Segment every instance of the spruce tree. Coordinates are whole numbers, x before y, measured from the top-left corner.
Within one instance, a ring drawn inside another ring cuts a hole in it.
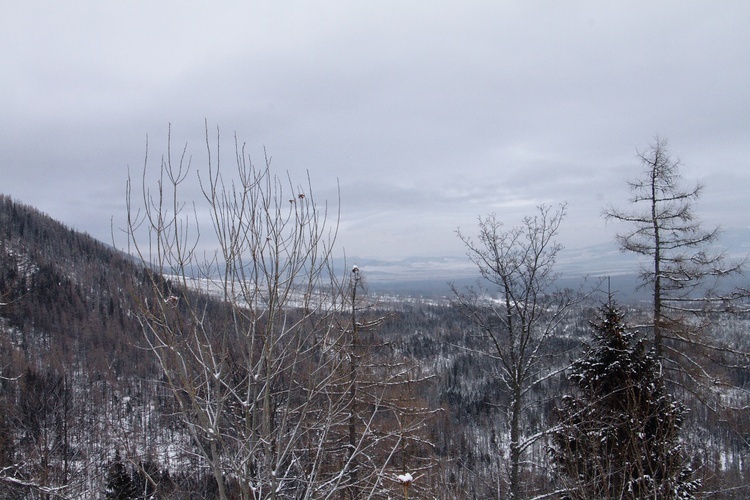
[[[629,498],[692,499],[698,482],[690,480],[690,469],[685,466],[678,437],[685,409],[667,393],[656,359],[652,352],[646,350],[645,340],[627,329],[623,314],[611,300],[600,308],[598,322],[592,323],[593,342],[573,365],[571,379],[577,387],[577,395],[564,397],[559,412],[560,423],[553,434],[552,461],[567,490],[569,498]]]
[[[118,450],[117,449],[114,459],[110,464],[107,475],[107,482],[105,492],[105,498],[109,500],[129,500],[137,497],[134,483],[130,474],[123,463]]]

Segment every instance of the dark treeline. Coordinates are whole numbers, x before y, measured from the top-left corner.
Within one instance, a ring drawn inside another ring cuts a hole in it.
[[[194,452],[195,442],[147,344],[138,316],[154,298],[149,288],[153,276],[124,255],[90,237],[70,230],[32,208],[0,195],[0,459],[0,497],[10,498],[216,498],[219,488],[206,463]],[[426,301],[399,302],[373,298],[361,319],[363,326],[370,318],[377,327],[359,332],[360,349],[369,349],[373,372],[396,359],[410,370],[409,404],[426,410],[420,434],[405,445],[396,459],[404,471],[419,459],[423,472],[416,474],[412,494],[415,498],[507,498],[508,428],[502,415],[511,397],[498,382],[488,340],[451,304]],[[683,445],[702,488],[697,494],[712,498],[747,498],[750,480],[745,463],[749,451],[750,419],[747,412],[729,412],[697,403],[693,394],[669,387],[686,408],[682,432]],[[543,434],[554,427],[561,397],[574,389],[565,370],[582,353],[600,302],[580,304],[540,354],[556,373],[533,387],[523,432]],[[560,486],[550,467],[550,439],[544,437],[525,450],[522,481],[528,498],[555,492]],[[748,317],[737,315],[712,322],[715,334],[748,351]],[[746,365],[724,368],[735,387],[726,390],[727,403],[744,400],[741,393],[749,387],[750,371]],[[217,302],[201,296],[202,308],[220,330],[228,312]],[[162,279],[162,286],[178,303],[191,293]],[[227,477],[223,486],[229,497],[243,491],[240,477]],[[383,487],[395,498],[403,492],[395,478],[388,478]],[[644,313],[633,306],[625,310],[629,324],[637,324]],[[378,430],[398,426],[383,413],[371,413],[384,421]],[[407,390],[400,386],[388,398],[402,399]],[[345,446],[331,456],[345,457]],[[375,383],[361,385],[363,395]]]

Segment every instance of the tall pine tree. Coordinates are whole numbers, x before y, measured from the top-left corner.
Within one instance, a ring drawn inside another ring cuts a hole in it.
[[[573,365],[571,380],[577,385],[577,395],[564,397],[559,411],[560,423],[553,435],[552,461],[571,499],[614,498],[634,499],[638,498],[691,499],[698,484],[690,479],[690,469],[685,466],[678,437],[684,410],[666,391],[657,362],[652,352],[647,352],[644,339],[627,330],[623,314],[611,299],[600,308],[598,322],[593,322],[593,342]]]

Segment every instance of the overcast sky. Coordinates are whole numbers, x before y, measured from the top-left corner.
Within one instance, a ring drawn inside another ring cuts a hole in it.
[[[707,221],[729,229],[749,226],[750,146],[750,1],[648,1],[640,2],[476,1],[199,2],[179,1],[3,2],[0,12],[0,192],[38,208],[74,228],[110,243],[110,220],[124,221],[126,176],[143,168],[147,135],[152,159],[163,154],[169,124],[178,150],[187,143],[195,169],[205,168],[204,121],[222,133],[226,164],[231,166],[234,133],[258,163],[265,147],[278,173],[302,182],[308,170],[318,197],[335,201],[337,182],[341,191],[340,243],[349,256],[396,259],[408,256],[460,255],[463,251],[454,230],[475,233],[477,216],[494,212],[511,226],[541,203],[568,203],[569,211],[559,239],[569,249],[610,241],[617,227],[601,219],[601,210],[608,202],[624,206],[628,196],[626,181],[639,173],[635,150],[646,148],[656,133],[669,139],[672,152],[682,160],[684,179],[707,185],[697,211]]]

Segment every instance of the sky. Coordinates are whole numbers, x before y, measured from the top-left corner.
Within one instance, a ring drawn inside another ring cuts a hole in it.
[[[627,182],[641,171],[635,156],[658,136],[667,138],[687,184],[700,181],[706,188],[696,210],[706,222],[732,229],[748,227],[750,160],[750,2],[646,1],[474,1],[347,1],[202,2],[184,1],[3,2],[0,10],[0,191],[108,244],[126,219],[125,187],[129,174],[139,180],[149,139],[149,169],[157,168],[170,132],[173,148],[191,155],[192,173],[206,169],[205,125],[214,139],[218,132],[227,176],[233,167],[235,136],[255,163],[262,163],[266,151],[276,174],[304,184],[308,173],[318,201],[341,206],[337,248],[348,255],[389,260],[465,253],[455,229],[475,235],[478,217],[494,213],[510,228],[541,205],[567,203],[568,211],[558,239],[569,250],[612,241],[620,227],[600,216],[605,205],[627,206]]]

